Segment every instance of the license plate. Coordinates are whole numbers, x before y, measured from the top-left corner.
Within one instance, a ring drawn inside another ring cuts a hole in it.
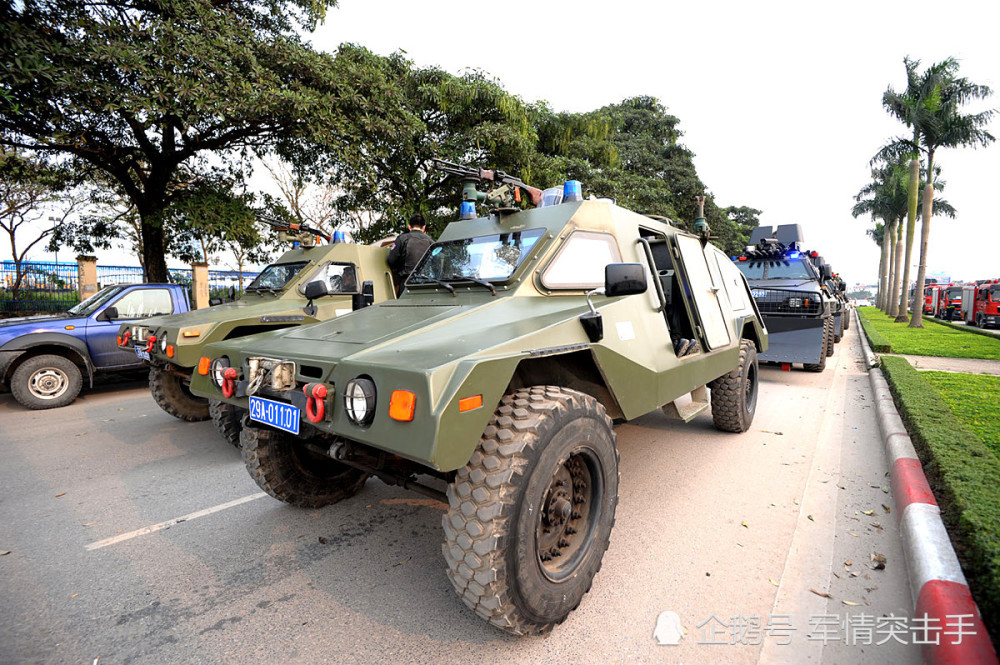
[[[135,348],[135,352],[138,358],[149,361],[150,359],[150,353],[144,348],[136,346]]]
[[[249,403],[249,416],[251,420],[263,423],[295,435],[299,435],[300,411],[297,407],[288,404],[251,395]]]

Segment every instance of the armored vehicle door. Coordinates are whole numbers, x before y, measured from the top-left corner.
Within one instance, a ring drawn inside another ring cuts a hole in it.
[[[723,285],[717,264],[708,256],[699,239],[694,236],[678,233],[673,236],[677,251],[678,263],[686,292],[693,301],[696,325],[700,330],[702,339],[709,350],[726,346],[731,343],[730,327],[728,322],[732,313],[724,310],[724,305],[718,294]]]

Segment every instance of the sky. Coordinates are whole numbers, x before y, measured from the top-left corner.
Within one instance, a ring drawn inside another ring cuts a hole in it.
[[[311,40],[319,49],[332,50],[347,40],[384,55],[400,49],[419,66],[438,66],[457,75],[468,68],[484,70],[525,101],[546,100],[555,111],[584,112],[637,95],[656,96],[680,122],[683,144],[694,152],[697,171],[720,205],[748,205],[762,210],[761,224],[799,223],[810,248],[817,248],[850,284],[875,282],[880,252],[864,232],[873,223],[850,215],[854,195],[870,180],[869,160],[889,138],[909,132],[882,109],[881,96],[888,87],[905,88],[904,55],[928,64],[953,56],[961,61],[960,75],[998,90],[990,102],[969,107],[970,112],[1000,107],[1000,39],[996,35],[1000,4],[993,2],[905,3],[894,0],[816,2],[643,2],[638,0],[557,2],[513,0],[477,4],[466,0],[341,0]],[[959,212],[957,219],[933,218],[929,270],[965,280],[1000,276],[1000,228],[994,194],[1000,171],[1000,145],[982,149],[943,150],[936,156],[948,184],[943,195]],[[1000,138],[999,117],[991,124],[991,133]],[[919,255],[919,228],[912,265]],[[558,183],[530,183],[543,188]]]
[[[864,232],[873,222],[850,216],[855,194],[870,181],[869,159],[892,137],[909,133],[881,107],[881,95],[888,87],[905,88],[904,55],[928,64],[953,56],[961,61],[960,75],[998,90],[989,101],[967,107],[970,112],[1000,107],[1000,41],[996,35],[1000,3],[957,0],[947,3],[845,0],[837,3],[703,0],[695,3],[581,0],[573,3],[517,0],[490,4],[456,0],[341,0],[310,39],[318,49],[334,51],[341,42],[355,42],[383,55],[401,50],[419,66],[437,66],[456,74],[477,68],[495,77],[505,89],[530,102],[545,100],[555,111],[584,112],[637,95],[655,96],[680,122],[681,142],[694,153],[698,173],[720,206],[747,205],[762,210],[761,224],[800,223],[809,249],[818,249],[850,285],[876,282],[879,250]],[[943,195],[958,211],[957,219],[933,218],[928,272],[960,281],[1000,277],[1000,228],[994,194],[1000,171],[1000,145],[985,148],[941,150],[936,158],[947,186]],[[122,253],[99,253],[100,261],[130,261]],[[914,275],[919,252],[919,226],[913,254]],[[1000,139],[1000,116],[989,128]],[[529,183],[543,188],[559,183]]]

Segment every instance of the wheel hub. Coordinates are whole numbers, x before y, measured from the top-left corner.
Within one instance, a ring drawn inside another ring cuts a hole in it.
[[[591,529],[594,491],[590,469],[580,454],[571,456],[558,467],[545,494],[536,535],[539,561],[544,573],[552,579],[559,579],[569,574],[579,561],[577,555],[583,551]]]
[[[55,368],[42,368],[30,377],[28,386],[29,390],[33,396],[42,399],[55,399],[65,392],[69,384],[69,380],[65,373]]]

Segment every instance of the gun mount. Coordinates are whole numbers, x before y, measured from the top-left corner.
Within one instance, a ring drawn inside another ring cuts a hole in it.
[[[279,242],[286,242],[299,243],[305,247],[311,247],[317,244],[319,239],[324,239],[328,244],[332,240],[331,236],[315,228],[299,223],[276,219],[272,217],[258,213],[257,220],[278,230]]]
[[[542,190],[529,186],[520,179],[501,171],[470,167],[435,158],[432,163],[434,169],[462,178],[463,190],[463,202],[483,203],[490,207],[496,208],[513,207],[521,202],[521,189],[527,194],[529,202],[534,206],[538,206],[542,197]],[[487,192],[479,191],[478,186],[484,181],[497,184],[495,188]]]

